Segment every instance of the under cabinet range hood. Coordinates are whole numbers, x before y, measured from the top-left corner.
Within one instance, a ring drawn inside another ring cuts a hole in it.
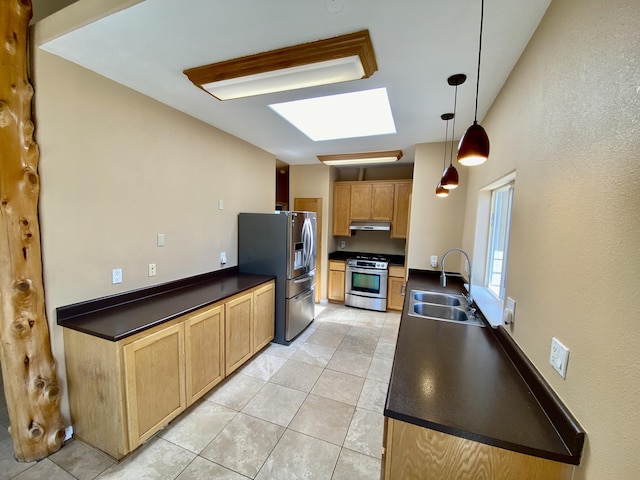
[[[357,230],[380,231],[390,231],[391,227],[391,223],[382,221],[363,221],[355,222],[356,221],[350,223],[350,230]]]

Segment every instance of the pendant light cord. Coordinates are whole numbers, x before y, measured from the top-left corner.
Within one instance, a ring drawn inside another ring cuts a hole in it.
[[[452,166],[453,148],[454,150],[453,145],[455,138],[455,125],[456,117],[455,117],[457,109],[457,91],[458,85],[455,85],[454,106],[454,113],[452,131],[452,140],[451,138],[452,145],[450,153],[450,166]]]
[[[444,154],[443,163],[443,172],[446,168],[446,153],[448,142],[448,126],[449,120],[446,120],[446,125],[445,144]]]
[[[476,84],[475,114],[474,115],[474,123],[477,123],[478,99],[479,93],[479,81],[480,75],[481,55],[482,44],[483,28],[484,6],[484,0],[481,0],[481,11],[480,26],[479,45],[478,62],[478,66]]]

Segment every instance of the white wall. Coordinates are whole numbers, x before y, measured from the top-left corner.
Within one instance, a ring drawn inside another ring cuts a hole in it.
[[[237,214],[242,211],[272,212],[275,196],[275,181],[263,181],[274,178],[275,158],[270,154],[96,74],[45,52],[36,49],[34,63],[36,138],[41,150],[40,171],[42,181],[40,211],[46,303],[54,353],[61,383],[66,387],[62,331],[56,324],[55,307],[220,269],[219,253],[226,251],[228,268],[237,265]],[[123,268],[123,283],[111,285],[112,268]],[[148,263],[157,263],[157,277],[147,277]],[[165,233],[167,246],[156,247],[157,233]],[[61,407],[68,420],[66,388]],[[223,210],[218,209],[218,200],[223,200]]]
[[[472,245],[479,189],[515,169],[517,173],[506,293],[517,301],[516,318],[511,334],[588,432],[583,460],[574,479],[636,479],[640,466],[636,448],[640,422],[638,403],[640,396],[640,334],[638,308],[640,294],[640,97],[638,90],[640,83],[640,4],[635,0],[553,0],[540,26],[483,122],[492,143],[488,164],[470,169],[463,244]],[[566,381],[548,363],[551,339],[554,335],[570,349]]]

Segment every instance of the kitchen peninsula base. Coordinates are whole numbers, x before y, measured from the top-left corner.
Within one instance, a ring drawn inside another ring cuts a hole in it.
[[[64,328],[65,356],[72,426],[76,438],[101,450],[119,461],[146,441],[253,356],[274,338],[274,281],[270,280],[190,312],[117,340],[107,339],[73,328]]]
[[[539,480],[570,480],[574,469],[572,465],[507,450],[392,419],[385,417],[385,429],[383,447],[382,479],[422,480],[426,479],[449,480],[511,480],[516,479]]]

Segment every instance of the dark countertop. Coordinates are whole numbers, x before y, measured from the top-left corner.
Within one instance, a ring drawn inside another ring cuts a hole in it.
[[[538,398],[517,368],[496,336],[496,330],[489,327],[470,326],[409,316],[406,312],[406,301],[400,324],[391,379],[384,411],[385,416],[456,436],[510,450],[571,464],[579,464],[584,432],[571,432],[580,438],[564,438],[557,432],[567,432],[552,421],[558,412],[548,412],[541,404],[549,403]],[[406,291],[421,289],[461,292],[463,287],[459,278],[451,277],[447,289],[439,285],[439,273],[411,270]],[[566,445],[577,445],[577,453]]]
[[[57,308],[57,323],[61,326],[113,341],[117,341],[224,299],[273,279],[274,276],[238,273],[237,267],[129,292]]]
[[[358,255],[367,255],[365,254],[374,255],[378,253],[364,252],[355,252],[338,250],[333,252],[329,253],[328,258],[330,260],[341,260],[345,261],[350,258],[354,257]],[[404,266],[405,262],[405,255],[382,254],[378,254],[388,257],[390,266]]]

